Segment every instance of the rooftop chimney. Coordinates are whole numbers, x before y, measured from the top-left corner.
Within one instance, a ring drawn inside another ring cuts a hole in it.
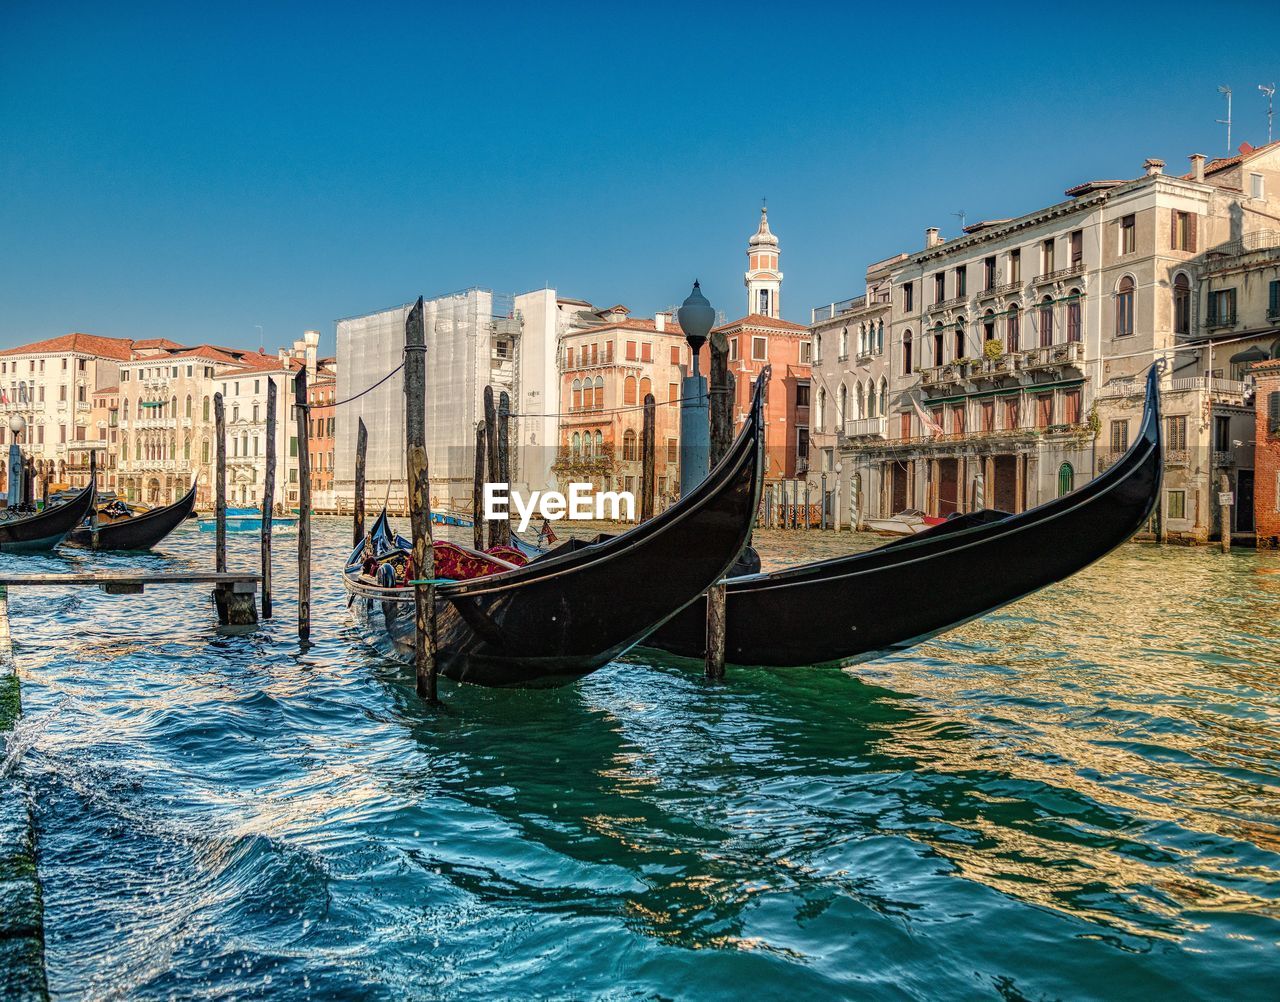
[[[658,332],[665,332],[665,324],[667,316],[664,312],[659,312],[655,314],[655,327]]]
[[[935,227],[930,227],[925,230],[925,249],[933,248],[941,242],[939,238],[939,229]]]
[[[1190,162],[1191,160],[1193,180],[1197,182],[1204,182],[1204,167],[1206,159],[1205,155],[1197,153],[1189,156]]]
[[[1165,161],[1155,158],[1148,158],[1144,163],[1143,167],[1147,176],[1157,176],[1162,175],[1165,165]]]

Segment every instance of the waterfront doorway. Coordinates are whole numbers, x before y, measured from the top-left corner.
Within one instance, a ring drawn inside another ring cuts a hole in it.
[[[1235,513],[1235,532],[1255,532],[1255,521],[1254,514],[1255,500],[1254,495],[1255,477],[1254,470],[1239,469],[1237,473],[1237,486],[1234,509]]]
[[[908,494],[907,485],[907,471],[903,464],[896,461],[890,464],[892,487],[890,510],[888,514],[893,515],[905,510],[908,506],[907,499]]]
[[[1016,514],[1019,510],[1017,503],[1017,457],[1008,454],[994,456],[992,462],[994,484],[991,489],[991,502],[996,509]]]

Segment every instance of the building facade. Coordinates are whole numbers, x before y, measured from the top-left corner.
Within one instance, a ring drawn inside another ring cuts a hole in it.
[[[324,512],[337,512],[334,488],[336,409],[336,362],[332,357],[317,360],[314,381],[308,385],[310,433],[309,441],[312,500],[314,510]]]
[[[1272,548],[1280,547],[1280,354],[1275,358],[1258,362],[1251,367],[1257,382],[1257,403],[1254,425],[1256,477],[1252,501],[1257,543],[1259,547]],[[1248,500],[1236,495],[1234,506],[1238,509]]]

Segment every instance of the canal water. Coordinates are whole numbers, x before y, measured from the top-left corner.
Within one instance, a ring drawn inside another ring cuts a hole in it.
[[[734,998],[1274,998],[1280,953],[1280,555],[1128,546],[1073,579],[906,654],[845,670],[730,670],[727,685],[707,686],[696,669],[638,652],[571,687],[547,691],[494,691],[444,684],[445,711],[423,711],[407,672],[366,652],[348,623],[335,568],[348,540],[346,522],[321,521],[315,554],[314,647],[300,653],[294,634],[294,571],[288,542],[277,541],[277,620],[253,637],[218,637],[206,593],[183,586],[116,598],[88,589],[14,592],[10,610],[27,714],[8,753],[36,796],[50,988],[57,998]],[[156,556],[0,558],[5,569],[64,571],[90,566],[166,569],[211,566],[211,538],[184,527]],[[806,559],[850,546],[850,538],[779,532],[760,539],[766,563]],[[232,537],[232,565],[253,566],[256,539]],[[929,595],[867,595],[868,605],[929,601]]]

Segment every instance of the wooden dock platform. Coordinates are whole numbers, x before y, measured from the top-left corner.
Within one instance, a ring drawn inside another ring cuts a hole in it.
[[[224,625],[251,625],[257,622],[255,596],[262,578],[259,573],[215,572],[32,574],[0,574],[0,602],[7,606],[7,592],[10,587],[96,586],[106,593],[119,595],[142,594],[147,586],[190,584],[211,584],[220,622]]]

